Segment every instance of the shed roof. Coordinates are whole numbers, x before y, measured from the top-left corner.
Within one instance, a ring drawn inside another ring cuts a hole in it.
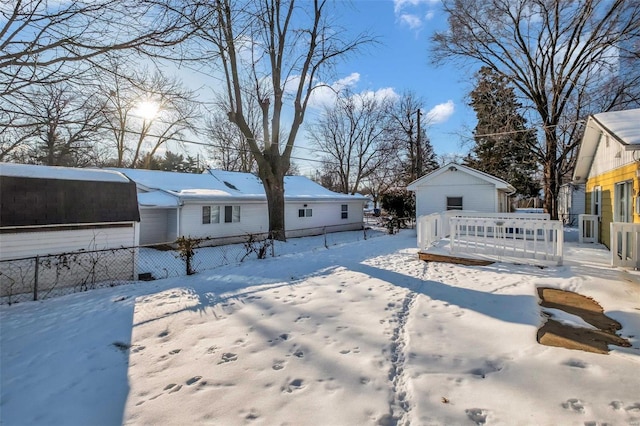
[[[603,133],[607,133],[611,136],[627,150],[631,151],[640,150],[640,109],[606,112],[589,116],[579,150],[576,164],[573,175],[573,181],[576,183],[585,183],[596,153],[600,138]]]
[[[481,171],[462,165],[451,162],[428,174],[423,176],[407,185],[407,189],[414,192],[419,186],[428,182],[438,176],[451,171],[460,171],[492,184],[496,187],[496,189],[511,193],[515,192],[515,188],[507,182],[501,179]]]
[[[117,171],[100,169],[86,168],[77,168],[53,166],[34,165],[10,163],[0,163],[0,176],[6,176],[47,179],[70,180],[95,181],[118,182],[129,182],[128,178]]]

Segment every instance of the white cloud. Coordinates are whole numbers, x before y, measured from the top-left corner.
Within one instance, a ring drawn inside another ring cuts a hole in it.
[[[421,27],[422,23],[421,19],[417,16],[412,14],[400,14],[399,19],[402,23],[406,25],[411,29],[416,29]]]
[[[386,88],[382,88],[375,91],[370,90],[364,91],[360,94],[364,98],[373,98],[379,101],[388,100],[396,100],[399,96],[392,87],[388,87]]]
[[[332,84],[333,88],[338,91],[346,88],[351,87],[356,85],[360,79],[360,73],[354,72],[348,76],[338,80]]]
[[[333,105],[336,99],[336,93],[347,88],[353,87],[360,81],[360,73],[354,72],[347,76],[332,83],[326,83],[317,87],[313,92],[309,103],[311,107],[319,108],[326,106]]]
[[[426,120],[429,125],[437,124],[445,122],[453,115],[455,109],[453,100],[448,100],[447,102],[439,104],[433,107],[426,115]]]
[[[421,29],[425,21],[428,21],[434,18],[435,14],[434,7],[442,0],[394,0],[394,13],[399,22],[413,30],[417,30]]]
[[[394,12],[397,14],[402,10],[407,7],[413,7],[421,5],[432,5],[436,4],[440,2],[440,0],[394,0]]]

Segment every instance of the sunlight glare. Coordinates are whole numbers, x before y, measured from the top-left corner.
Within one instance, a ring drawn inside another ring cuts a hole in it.
[[[136,112],[139,115],[143,118],[148,120],[152,119],[156,117],[160,109],[159,104],[153,101],[142,101],[138,106]]]

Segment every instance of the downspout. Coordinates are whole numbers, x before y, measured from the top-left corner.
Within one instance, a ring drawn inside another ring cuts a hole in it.
[[[182,208],[184,204],[182,200],[180,200],[177,207],[177,216],[176,220],[177,220],[176,228],[177,236],[176,234],[176,239],[178,239],[181,235],[181,214]]]

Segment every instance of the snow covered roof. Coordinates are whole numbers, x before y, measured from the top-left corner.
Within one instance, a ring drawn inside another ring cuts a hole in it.
[[[266,198],[265,193],[261,180],[254,174],[216,170],[210,170],[201,174],[197,174],[134,169],[113,169],[125,174],[139,186],[146,191],[139,194],[139,199],[142,206],[168,207],[178,205],[179,201],[190,200],[222,200],[230,198],[252,201],[262,201]],[[322,200],[326,201],[335,200],[366,200],[360,195],[350,195],[333,192],[303,176],[286,176],[285,181],[285,200]],[[166,197],[178,197],[175,202]]]
[[[5,176],[31,178],[48,179],[76,180],[85,181],[129,182],[128,178],[117,171],[98,169],[87,169],[64,167],[35,165],[8,163],[0,163],[0,176]]]
[[[156,191],[143,192],[139,192],[137,196],[139,205],[146,207],[151,207],[166,208],[175,207],[179,205],[179,201],[177,197],[166,192],[162,191],[154,190]]]
[[[303,176],[285,176],[284,182],[286,199],[340,199],[344,198],[353,199],[365,199],[361,194],[353,195],[337,193],[325,188],[313,181]],[[214,170],[208,170],[211,175],[226,186],[246,195],[257,195],[264,197],[265,193],[262,181],[255,175],[248,173]]]
[[[630,109],[632,110],[616,111],[601,113],[589,116],[580,146],[577,160],[572,180],[576,183],[585,183],[595,156],[600,138],[603,133],[607,133],[622,145],[628,151],[640,150],[640,109]]]
[[[407,185],[407,189],[414,192],[420,184],[430,180],[445,173],[452,171],[461,171],[468,174],[495,185],[496,189],[510,192],[515,192],[515,188],[507,182],[501,179],[481,171],[462,165],[451,162],[428,174],[423,176]]]
[[[617,139],[630,150],[636,149],[640,149],[640,108],[628,110],[608,112],[596,114],[592,116],[602,129],[606,131]]]

